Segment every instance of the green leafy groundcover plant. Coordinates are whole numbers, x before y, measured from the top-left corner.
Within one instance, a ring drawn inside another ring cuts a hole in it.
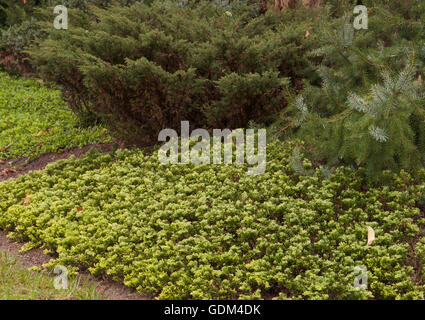
[[[311,176],[296,176],[290,161],[294,143],[272,142],[267,149],[267,171],[264,175],[248,176],[244,165],[160,165],[156,154],[149,155],[141,151],[120,150],[107,154],[92,152],[79,159],[62,160],[49,165],[46,169],[0,183],[0,227],[11,232],[10,237],[28,241],[27,249],[38,246],[58,255],[49,265],[63,264],[69,267],[87,268],[95,275],[107,274],[142,293],[150,293],[160,299],[261,298],[302,299],[424,299],[422,265],[425,261],[424,214],[424,191],[425,171],[420,171],[414,178],[403,172],[398,175],[385,171],[389,184],[378,188],[366,187],[366,172],[340,168],[326,180],[319,169]],[[364,265],[368,271],[368,290],[354,289],[354,267]],[[375,229],[376,239],[371,246],[367,246],[367,225]],[[306,170],[311,169],[311,163],[304,159],[303,164]]]
[[[12,78],[5,73],[0,73],[0,159],[24,157],[33,157],[48,152],[56,152],[68,147],[80,147],[94,143],[107,142],[111,140],[105,129],[99,126],[88,128],[79,128],[78,119],[71,111],[66,104],[60,97],[60,92],[46,87],[39,83],[35,79],[25,80]]]

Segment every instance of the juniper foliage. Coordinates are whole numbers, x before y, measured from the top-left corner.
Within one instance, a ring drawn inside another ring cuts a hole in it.
[[[54,30],[48,24],[42,29],[49,33],[49,38],[42,41],[29,52],[33,64],[44,78],[55,81],[63,86],[64,98],[78,114],[87,109],[102,118],[116,136],[130,144],[141,145],[156,143],[159,131],[165,128],[180,129],[180,120],[189,120],[193,127],[216,128],[245,128],[250,120],[265,122],[286,106],[285,91],[300,78],[309,74],[311,67],[304,50],[316,47],[315,36],[305,39],[306,25],[315,23],[304,10],[304,24],[289,24],[295,13],[289,12],[278,15],[273,12],[254,17],[250,6],[242,7],[231,16],[226,13],[227,9],[205,1],[193,6],[181,6],[172,2],[158,1],[149,6],[139,3],[129,7],[115,6],[104,8],[89,6],[89,13],[76,9],[68,9],[70,28],[65,32]]]

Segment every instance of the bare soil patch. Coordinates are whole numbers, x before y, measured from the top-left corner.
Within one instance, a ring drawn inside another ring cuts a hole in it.
[[[108,152],[112,150],[114,143],[108,143],[106,144],[93,144],[85,146],[81,148],[71,148],[59,153],[46,153],[30,161],[26,158],[4,160],[0,160],[0,182],[8,179],[17,177],[20,175],[25,174],[31,171],[40,170],[44,169],[46,165],[52,162],[62,159],[68,159],[71,155],[75,155],[77,158],[83,155],[92,149],[99,150],[103,152]]]

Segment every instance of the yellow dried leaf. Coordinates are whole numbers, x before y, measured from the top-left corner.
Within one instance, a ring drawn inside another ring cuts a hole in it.
[[[25,206],[29,204],[29,196],[28,192],[25,194],[24,203]]]
[[[373,229],[374,228],[372,228],[368,226],[367,227],[368,233],[368,237],[367,246],[370,246],[373,242],[375,239],[375,233]]]
[[[40,131],[39,131],[35,137],[39,137],[47,132],[43,130],[42,130]]]

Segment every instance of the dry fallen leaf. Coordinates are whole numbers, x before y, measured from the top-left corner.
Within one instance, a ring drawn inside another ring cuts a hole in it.
[[[28,205],[29,201],[29,196],[28,192],[25,194],[24,203],[25,206]]]
[[[373,242],[375,239],[375,233],[373,229],[371,227],[367,226],[368,233],[368,237],[367,246],[370,246]]]
[[[310,33],[310,32],[308,29],[305,34],[305,38],[307,39],[309,37]]]
[[[18,172],[14,169],[10,168],[6,168],[2,170],[0,175],[2,176],[6,176],[10,173],[13,173]]]
[[[77,212],[83,211],[82,210],[82,208],[80,207],[78,207],[76,208]]]
[[[36,136],[35,134],[35,137],[40,137],[42,135],[46,133],[46,131],[42,130],[38,132]]]

